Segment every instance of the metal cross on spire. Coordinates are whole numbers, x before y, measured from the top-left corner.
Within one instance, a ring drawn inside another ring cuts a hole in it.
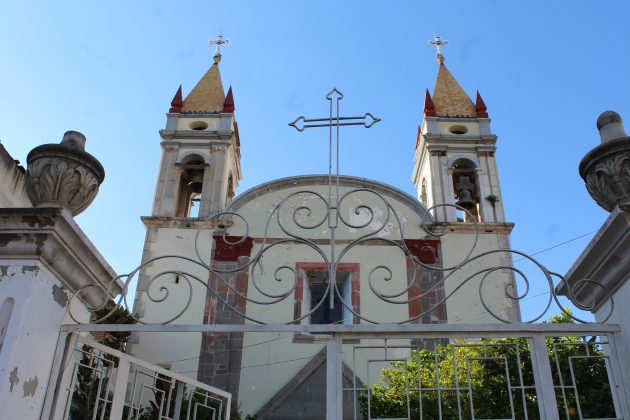
[[[215,57],[219,57],[221,56],[220,51],[221,46],[224,45],[229,45],[230,41],[228,39],[224,39],[220,31],[219,34],[216,40],[210,40],[208,44],[216,46],[215,47]]]
[[[433,40],[429,40],[428,43],[429,45],[433,45],[436,47],[437,51],[437,59],[441,64],[444,60],[441,47],[444,46],[448,45],[448,41],[446,40],[442,40],[440,36],[434,33]]]

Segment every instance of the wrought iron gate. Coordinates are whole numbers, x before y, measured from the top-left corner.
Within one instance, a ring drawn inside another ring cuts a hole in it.
[[[165,255],[152,258],[124,277],[126,282],[125,292],[116,303],[126,306],[129,282],[144,268],[154,263],[167,265],[147,281],[147,299],[156,305],[169,301],[169,289],[159,282],[166,276],[173,276],[178,286],[189,291],[183,307],[172,310],[164,321],[150,323],[138,316],[138,325],[107,324],[110,313],[87,325],[70,313],[76,324],[63,325],[62,334],[99,331],[237,333],[255,332],[268,333],[318,334],[326,343],[327,365],[326,418],[344,419],[344,406],[351,406],[349,418],[538,418],[542,419],[577,418],[630,418],[627,369],[619,363],[619,326],[585,323],[562,308],[554,287],[554,278],[563,279],[526,254],[506,248],[474,253],[480,230],[474,216],[464,208],[451,204],[441,204],[422,210],[421,220],[415,221],[429,238],[440,238],[448,234],[448,224],[435,223],[434,214],[453,207],[465,214],[477,236],[460,263],[447,267],[426,262],[409,248],[401,216],[383,194],[368,187],[340,190],[339,159],[336,155],[336,173],[332,173],[334,150],[339,151],[339,126],[351,125],[371,126],[379,120],[368,113],[361,117],[339,117],[340,92],[335,89],[328,94],[330,117],[309,120],[301,117],[291,124],[299,130],[324,126],[329,128],[330,162],[327,184],[328,194],[302,188],[282,198],[268,212],[256,254],[220,268],[203,258],[195,240],[196,256]],[[161,419],[198,417],[201,409],[213,416],[229,418],[231,397],[227,393],[91,342],[78,341],[91,349],[70,347],[56,360],[56,369],[63,374],[46,406],[55,419],[68,418],[81,370],[89,370],[96,385],[95,404],[103,409],[94,411],[93,418],[137,418],[147,406],[146,390],[152,394]],[[436,293],[446,282],[457,280],[457,284],[426,307],[397,322],[381,322],[352,303],[353,287],[346,288],[337,278],[343,260],[354,248],[374,241],[386,244],[404,257],[410,276],[400,280],[401,289],[389,293],[378,286],[391,281],[394,270],[383,264],[371,269],[362,282],[373,299],[391,307],[409,307]],[[265,256],[282,244],[305,247],[316,254],[329,273],[319,300],[290,314],[285,321],[269,323],[246,312],[246,303],[271,306],[292,300],[299,286],[296,266],[272,267],[273,280],[289,283],[281,292],[270,290],[256,276]],[[513,267],[511,256],[516,254],[538,268],[549,293],[545,309],[525,323],[513,323],[485,300],[483,290],[493,274],[504,271],[521,277],[527,288],[520,294],[514,289],[505,289],[505,299],[518,302],[527,296],[530,284],[523,272]],[[496,321],[490,324],[439,324],[421,323],[467,283],[474,280],[479,282],[479,302]],[[232,311],[243,323],[179,325],[175,321],[189,309],[194,284],[202,285],[224,311]],[[203,221],[197,235],[209,233],[230,247],[237,247],[247,240],[250,225],[242,215],[228,210]],[[385,408],[372,410],[383,385],[375,386],[374,365],[393,373],[397,370],[405,373],[402,393],[404,402],[395,412]],[[503,398],[499,412],[481,412],[478,397],[486,395],[483,382],[473,383],[471,372],[483,365],[492,365],[497,379],[484,382]],[[611,402],[603,412],[593,413],[587,401],[591,393],[584,379],[575,374],[579,369],[601,373],[601,398]],[[338,301],[353,322],[322,325],[304,324],[323,304],[333,308]],[[581,324],[537,324],[555,300],[560,310]],[[413,293],[421,269],[441,273],[442,277],[428,289]],[[234,278],[245,272],[259,297],[252,297],[235,286]],[[336,231],[343,228],[357,234],[338,249]],[[483,257],[507,254],[504,265],[482,265]],[[204,274],[168,267],[172,261],[185,262]],[[355,374],[351,384],[345,383],[342,375],[344,360]],[[325,240],[304,234],[313,231],[325,232]],[[269,238],[270,225],[285,236]],[[453,371],[448,381],[440,370],[448,366]],[[574,349],[568,357],[558,357],[567,346]],[[429,381],[420,375],[421,368],[431,372]],[[370,196],[374,205],[367,204],[361,197]],[[227,230],[241,232],[236,240]],[[207,280],[210,275],[216,280],[216,288]],[[577,288],[594,282],[585,279]],[[289,273],[288,281],[278,273]],[[397,232],[386,238],[385,231]],[[153,284],[159,292],[150,293]],[[189,408],[181,410],[187,400]]]

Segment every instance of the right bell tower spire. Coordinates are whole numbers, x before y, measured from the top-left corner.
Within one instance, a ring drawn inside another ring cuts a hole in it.
[[[437,204],[456,204],[469,212],[467,213],[452,207],[441,207],[436,210],[434,215],[437,221],[444,222],[462,223],[476,221],[480,223],[505,223],[499,179],[495,156],[497,137],[490,130],[490,120],[486,106],[478,91],[476,95],[476,102],[472,101],[445,65],[445,59],[442,48],[449,43],[436,34],[428,43],[436,47],[438,68],[433,94],[426,90],[424,99],[423,120],[418,132],[412,181],[416,184],[418,197],[427,208]]]

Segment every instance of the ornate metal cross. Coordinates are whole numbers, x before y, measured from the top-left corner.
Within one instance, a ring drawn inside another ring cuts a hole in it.
[[[214,45],[216,49],[215,50],[215,56],[220,56],[220,49],[222,45],[229,45],[230,41],[227,39],[223,39],[221,32],[220,32],[216,40],[210,40],[209,43],[210,45]]]
[[[301,115],[288,125],[301,132],[308,128],[329,127],[329,199],[331,199],[332,174],[333,160],[333,127],[336,127],[335,133],[336,153],[335,151],[336,163],[336,184],[338,193],[339,177],[339,127],[344,126],[363,126],[368,129],[381,120],[375,117],[370,113],[366,113],[362,116],[348,117],[340,117],[339,113],[340,109],[339,103],[344,97],[342,93],[334,88],[326,95],[326,99],[330,102],[329,118],[322,118],[308,119]],[[332,114],[334,109],[335,115]]]
[[[449,44],[447,40],[441,40],[440,36],[436,34],[434,34],[433,40],[429,40],[428,43],[429,45],[433,45],[436,47],[438,56],[442,56],[442,53],[441,46],[445,46]]]
[[[303,116],[298,117],[292,122],[288,124],[301,132],[308,128],[329,127],[329,160],[328,183],[328,215],[330,234],[331,257],[329,267],[328,282],[333,285],[336,283],[336,265],[337,267],[335,252],[335,230],[337,226],[339,202],[339,127],[344,126],[363,126],[368,129],[381,120],[375,117],[370,113],[366,113],[362,116],[348,117],[341,117],[339,104],[344,95],[334,87],[325,97],[330,103],[328,118],[322,118],[308,119]],[[336,171],[335,176],[335,196],[333,204],[333,127],[335,127],[335,167]],[[330,292],[330,308],[334,308],[334,293]]]

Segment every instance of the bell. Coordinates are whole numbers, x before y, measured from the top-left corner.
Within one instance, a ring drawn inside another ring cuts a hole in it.
[[[460,189],[458,196],[458,200],[455,204],[468,210],[473,208],[477,205],[473,198],[470,190],[466,189],[462,189],[461,191]]]
[[[197,194],[201,193],[202,189],[203,181],[203,173],[194,173],[192,177],[189,179],[188,186],[188,191],[191,193],[197,193]]]
[[[457,200],[456,205],[460,206],[468,210],[472,209],[476,207],[476,201],[474,200],[472,192],[474,188],[474,184],[471,183],[469,177],[461,176],[458,183],[456,185],[456,189],[458,197],[458,202]]]

